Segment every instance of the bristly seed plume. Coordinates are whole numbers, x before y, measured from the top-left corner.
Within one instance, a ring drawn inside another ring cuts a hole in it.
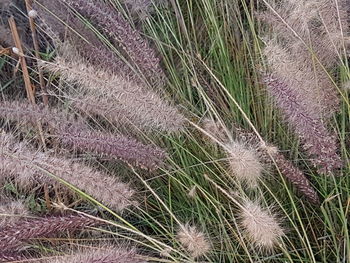
[[[247,183],[249,187],[253,188],[257,187],[259,179],[262,175],[263,170],[263,166],[259,159],[257,152],[252,148],[238,141],[233,141],[226,145],[226,150],[228,154],[230,170],[234,177],[238,179],[241,182]]]
[[[192,226],[188,225],[190,224],[180,225],[180,229],[177,234],[177,238],[178,240],[181,244],[190,254],[193,258],[197,258],[204,255],[209,252],[211,246],[205,234],[198,230],[196,226]]]
[[[166,101],[157,93],[141,85],[131,82],[124,78],[96,68],[90,65],[72,49],[70,45],[66,44],[61,49],[60,55],[56,57],[55,63],[42,62],[41,66],[47,70],[59,73],[63,79],[70,83],[78,84],[79,94],[80,98],[73,94],[67,96],[80,99],[84,106],[84,101],[87,96],[87,104],[92,104],[84,108],[91,114],[101,114],[117,124],[136,126],[144,130],[157,130],[169,132],[174,132],[182,130],[184,125],[185,119],[178,109]]]
[[[58,257],[53,259],[52,258],[46,262],[55,263],[89,263],[146,263],[147,261],[142,259],[137,253],[136,248],[128,248],[112,246],[105,246],[98,248],[86,248],[81,250],[75,251],[69,255],[63,256]]]
[[[48,174],[56,176],[61,179],[74,186],[114,209],[120,212],[128,207],[137,204],[132,200],[135,192],[129,185],[122,182],[116,177],[113,177],[87,166],[82,163],[76,162],[63,158],[54,157],[47,153],[34,150],[26,142],[17,142],[13,136],[9,134],[0,134],[0,144],[1,148],[0,155],[0,175],[2,179],[7,178],[13,178],[18,185],[23,188],[30,188],[37,184],[57,184],[57,181]]]
[[[165,151],[156,146],[150,145],[146,145],[134,139],[121,135],[115,135],[108,133],[90,129],[81,119],[77,119],[72,115],[62,112],[57,109],[31,104],[27,101],[4,101],[0,103],[0,118],[15,121],[20,123],[35,126],[39,123],[48,128],[51,136],[60,144],[79,151],[88,152],[106,156],[124,161],[132,165],[136,165],[145,169],[154,170],[162,166],[166,157]]]
[[[103,223],[92,218],[86,216],[78,215],[68,215],[66,216],[52,216],[44,218],[32,219],[18,221],[16,224],[11,224],[4,226],[0,229],[0,250],[3,252],[14,252],[21,249],[25,244],[32,241],[37,238],[42,238],[49,237],[55,234],[60,234],[66,231],[70,231],[77,230],[91,226],[103,225]]]
[[[72,127],[61,129],[56,133],[60,143],[71,148],[84,152],[91,152],[121,160],[130,164],[133,164],[145,169],[154,170],[162,166],[166,155],[165,151],[155,146],[149,145],[145,145],[135,140],[120,135],[116,136],[110,134],[88,130],[80,129],[79,126]]]
[[[291,161],[287,160],[283,154],[279,152],[277,148],[273,146],[267,145],[261,145],[260,147],[263,151],[263,155],[267,155],[265,160],[270,160],[271,156],[272,157],[281,173],[287,180],[295,186],[298,191],[302,194],[312,203],[318,205],[320,202],[319,197],[316,191],[312,186],[310,182],[303,172],[294,165]],[[271,163],[271,161],[268,162]]]
[[[116,44],[120,45],[133,62],[139,67],[148,78],[163,82],[165,77],[158,58],[154,51],[145,40],[141,37],[140,33],[131,27],[127,20],[123,17],[121,13],[111,6],[101,1],[85,0],[60,0],[66,3],[86,18],[92,21],[97,26],[112,38],[114,39]]]
[[[263,209],[258,202],[254,202],[247,200],[243,203],[243,207],[240,212],[240,225],[242,228],[244,236],[248,241],[252,242],[252,245],[260,249],[264,250],[269,251],[273,250],[280,240],[284,235],[284,231],[281,227],[275,216],[267,208]]]
[[[321,118],[309,112],[308,108],[303,100],[299,99],[299,94],[285,83],[281,81],[276,77],[271,74],[266,76],[262,79],[267,86],[267,90],[271,96],[276,101],[277,105],[282,111],[287,122],[291,126],[302,141],[304,149],[312,159],[311,160],[314,165],[318,168],[320,173],[329,173],[342,166],[341,160],[337,153],[337,144],[335,135],[329,133],[324,123]]]

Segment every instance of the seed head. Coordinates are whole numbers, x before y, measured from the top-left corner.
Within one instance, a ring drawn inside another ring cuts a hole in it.
[[[260,249],[267,250],[272,250],[279,242],[280,238],[284,236],[284,232],[276,218],[268,209],[263,209],[259,203],[247,200],[244,204],[240,216],[240,224],[243,230],[244,235],[247,240],[253,243],[253,245]]]
[[[210,245],[204,233],[200,232],[195,226],[191,226],[187,224],[183,226],[182,225],[180,230],[177,235],[177,238],[183,247],[190,253],[193,258],[196,258],[201,256],[207,253],[210,249]]]
[[[236,141],[229,144],[227,147],[229,162],[230,169],[233,174],[238,180],[242,182],[246,182],[249,187],[255,187],[258,185],[258,181],[262,174],[263,168],[262,164],[259,160],[257,152],[253,149],[247,146],[240,142]]]

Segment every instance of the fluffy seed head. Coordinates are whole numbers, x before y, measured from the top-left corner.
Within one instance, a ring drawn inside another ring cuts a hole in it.
[[[258,181],[262,174],[263,168],[262,164],[259,160],[257,152],[253,149],[247,146],[240,142],[236,141],[229,144],[226,149],[228,153],[229,163],[230,169],[234,176],[241,182],[245,182],[250,187],[257,187]]]
[[[47,171],[52,174],[74,186],[86,193],[92,196],[106,205],[120,212],[131,205],[135,205],[133,199],[135,192],[129,185],[124,183],[116,176],[113,177],[92,168],[82,163],[73,161],[68,159],[55,157],[45,152],[36,151],[29,146],[26,142],[17,142],[14,137],[9,134],[2,134],[0,137],[0,176],[13,178],[20,187],[27,189],[32,187],[37,184],[57,184],[57,182],[43,171]]]
[[[194,199],[197,193],[197,187],[195,186],[193,186],[187,194],[188,197],[192,199]]]
[[[97,27],[103,31],[113,39],[117,45],[119,45],[137,67],[141,69],[144,74],[155,83],[159,82],[160,86],[164,81],[164,73],[160,65],[160,61],[155,51],[151,48],[149,44],[141,35],[137,30],[133,29],[126,19],[115,9],[111,6],[101,1],[81,0],[61,0],[76,10],[82,15],[93,22]]]
[[[186,250],[190,253],[193,258],[196,258],[205,255],[210,249],[210,245],[204,233],[200,232],[195,226],[191,226],[187,224],[183,226],[182,225],[180,230],[177,235],[177,239]]]
[[[327,174],[340,167],[343,165],[340,157],[337,152],[338,148],[336,134],[329,132],[322,118],[310,110],[306,102],[300,98],[299,92],[283,81],[280,80],[278,76],[271,74],[264,76],[264,82],[267,86],[267,90],[270,96],[274,98],[277,106],[281,110],[286,121],[300,138],[303,144],[303,148],[308,154],[314,166],[318,168],[319,172]]]
[[[56,259],[51,259],[46,262],[55,263],[83,263],[81,262],[88,263],[147,263],[143,260],[137,255],[135,248],[127,248],[111,246],[105,246],[107,247],[95,248],[86,248],[80,251],[76,251],[70,255],[54,258]]]
[[[129,124],[129,126],[136,126],[145,130],[150,130],[155,129],[170,132],[174,132],[182,130],[185,123],[185,118],[177,109],[168,102],[157,92],[153,91],[142,85],[135,84],[124,77],[119,76],[103,70],[99,70],[87,63],[75,52],[71,50],[67,50],[68,47],[62,47],[61,56],[56,57],[56,63],[40,63],[43,68],[50,71],[59,73],[63,79],[70,83],[78,84],[79,91],[78,106],[74,104],[73,106],[87,111],[90,114],[95,115],[99,114],[118,124]],[[69,94],[68,97],[74,97],[76,94]]]
[[[270,211],[261,207],[258,203],[247,200],[244,204],[240,216],[240,224],[243,230],[244,235],[246,239],[254,244],[258,248],[265,250],[272,250],[278,243],[280,238],[284,236],[284,232],[274,215],[272,215]]]
[[[54,216],[43,218],[24,220],[19,221],[15,224],[9,224],[5,226],[0,229],[0,247],[1,251],[7,252],[14,252],[21,248],[24,244],[31,241],[36,238],[42,238],[51,236],[55,234],[59,234],[68,231],[72,231],[82,229],[91,226],[95,226],[104,225],[101,222],[89,217],[80,215],[68,215],[64,216]]]

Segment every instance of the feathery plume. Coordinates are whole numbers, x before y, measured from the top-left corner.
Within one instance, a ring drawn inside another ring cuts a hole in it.
[[[130,10],[132,14],[138,15],[141,20],[145,19],[153,13],[154,13],[155,10],[153,5],[160,5],[165,4],[169,1],[165,0],[159,0],[155,1],[151,0],[123,0],[122,2],[129,7]]]
[[[102,102],[106,104],[105,108],[110,109],[106,114],[113,115],[111,121],[118,123],[130,123],[145,129],[158,129],[164,131],[172,132],[182,130],[185,119],[178,111],[175,107],[164,101],[158,93],[149,90],[144,87],[128,81],[124,78],[109,73],[86,64],[82,58],[72,50],[62,51],[62,56],[56,57],[56,64],[42,62],[42,67],[50,71],[59,73],[63,78],[69,82],[79,84],[83,94],[89,93],[96,98],[93,103],[96,107],[96,102],[104,98]],[[109,98],[105,99],[107,93]],[[93,110],[93,107],[88,108]]]
[[[0,229],[0,250],[12,252],[16,251],[22,247],[22,246],[36,238],[42,238],[49,237],[55,234],[59,234],[66,231],[72,231],[77,230],[88,227],[102,225],[101,221],[85,216],[79,215],[69,215],[65,216],[52,216],[44,218],[33,219],[27,220],[22,220],[14,224],[10,224],[5,226]]]
[[[350,29],[349,18],[349,13],[350,9],[348,0],[341,0],[333,1],[321,0],[318,6],[319,10],[319,21],[322,25],[321,30],[318,30],[318,40],[323,39],[319,37],[322,36],[327,41],[323,41],[316,47],[319,48],[318,53],[317,53],[321,60],[327,68],[331,68],[339,59],[341,57],[342,52],[343,48],[349,48],[349,41],[344,38],[349,37]]]
[[[197,193],[197,187],[198,186],[194,185],[187,194],[187,195],[189,198],[194,199],[196,197]]]
[[[271,26],[274,32],[278,34],[279,38],[282,38],[286,45],[294,49],[293,53],[297,54],[302,57],[306,56],[311,50],[325,67],[329,69],[340,59],[340,51],[344,46],[344,39],[349,33],[348,13],[349,7],[347,0],[343,0],[331,1],[327,0],[315,1],[308,1],[304,0],[292,1],[289,0],[280,2],[273,7],[275,12],[269,10],[263,13],[259,14],[260,19]],[[308,45],[306,48],[305,43]]]
[[[136,140],[121,136],[116,137],[108,134],[92,131],[85,131],[77,126],[63,129],[57,132],[60,142],[61,143],[66,146],[77,149],[84,152],[92,152],[123,160],[125,162],[138,165],[142,168],[153,170],[161,166],[162,165],[166,155],[164,151],[155,146],[142,144]]]
[[[58,183],[43,171],[46,171],[52,174],[74,186],[92,196],[106,205],[118,211],[120,211],[136,203],[132,201],[134,193],[130,186],[122,182],[116,177],[112,177],[89,167],[81,163],[72,161],[68,159],[52,157],[47,153],[36,151],[23,142],[19,143],[9,134],[0,134],[0,144],[1,148],[0,155],[0,173],[2,176],[13,177],[18,185],[24,188],[29,188],[36,184],[53,184]]]
[[[253,202],[249,200],[246,200],[243,205],[240,216],[240,224],[243,230],[243,234],[248,241],[252,242],[254,246],[264,250],[272,250],[278,243],[280,239],[284,236],[284,232],[277,220],[275,216],[267,209],[263,209],[257,202]]]
[[[257,187],[259,178],[262,176],[263,166],[260,161],[257,152],[252,148],[250,148],[242,143],[237,141],[234,141],[226,145],[226,150],[228,154],[229,162],[230,169],[234,176],[241,182],[245,182],[250,187]]]
[[[73,8],[86,18],[91,20],[93,22],[102,30],[116,41],[116,44],[120,45],[130,58],[144,73],[149,78],[158,81],[164,81],[164,74],[160,65],[160,62],[154,51],[149,45],[141,36],[139,32],[133,29],[124,17],[117,10],[105,3],[100,1],[84,0],[61,0]]]
[[[204,233],[200,232],[195,226],[190,226],[189,224],[185,224],[185,225],[180,226],[180,230],[177,234],[177,238],[178,240],[185,249],[190,253],[193,258],[197,258],[206,254],[210,249],[210,244],[206,237]]]
[[[311,185],[309,181],[305,175],[296,167],[280,153],[279,153],[274,156],[274,159],[276,163],[282,174],[283,175],[296,187],[298,191],[304,195],[308,200],[314,204],[319,204],[320,202],[319,198],[316,191],[315,190]]]
[[[322,116],[328,119],[338,110],[340,103],[338,93],[334,85],[323,69],[316,65],[315,64],[311,57],[306,54],[305,56],[301,55],[300,52],[291,52],[291,51],[281,47],[275,40],[271,40],[265,45],[264,52],[270,71],[276,75],[299,95],[298,99],[305,105],[310,113],[316,116]]]
[[[41,123],[47,125],[51,128],[59,126],[63,126],[67,125],[66,123],[73,121],[73,117],[63,112],[53,108],[49,108],[43,105],[32,104],[27,101],[29,100],[25,100],[21,101],[0,101],[0,118],[18,122],[18,123],[26,125],[36,125],[37,123]]]
[[[270,164],[272,164],[271,156],[272,157],[282,175],[291,183],[295,186],[297,190],[307,198],[311,203],[316,204],[320,203],[319,197],[317,193],[313,187],[308,179],[301,170],[296,167],[291,161],[287,160],[283,154],[279,152],[277,147],[265,143],[260,145],[260,149],[262,150],[262,155],[265,160]]]
[[[120,135],[114,135],[89,129],[87,125],[80,120],[76,120],[73,116],[62,112],[57,109],[30,104],[27,100],[22,102],[17,101],[11,102],[5,101],[0,103],[0,118],[17,121],[26,124],[36,125],[39,121],[42,125],[47,125],[51,133],[59,143],[67,147],[73,148],[85,152],[85,151],[108,156],[151,170],[160,167],[163,163],[167,153],[158,147],[149,145],[145,145],[133,139]]]
[[[236,138],[256,147],[259,158],[267,167],[273,166],[272,157],[282,175],[291,183],[296,187],[299,192],[305,196],[308,200],[314,204],[319,204],[319,198],[316,191],[312,186],[308,179],[301,170],[294,166],[292,162],[286,159],[284,155],[280,153],[277,147],[271,144],[264,143],[260,142],[259,138],[254,134],[238,127],[235,127]]]
[[[308,111],[308,108],[295,90],[291,89],[287,84],[281,81],[273,75],[272,74],[264,76],[263,80],[267,87],[268,92],[275,101],[277,105],[282,111],[287,123],[291,126],[302,141],[304,149],[312,159],[311,160],[313,164],[317,167],[320,173],[329,173],[335,169],[340,168],[342,164],[341,160],[337,153],[337,145],[335,136],[329,133],[321,119]]]
[[[29,211],[22,201],[16,200],[18,201],[6,200],[1,200],[0,211],[0,227],[7,224],[16,222],[17,221],[24,217],[28,216],[30,214]]]
[[[94,248],[84,249],[62,257],[58,257],[54,259],[50,259],[49,263],[63,263],[61,262],[70,263],[83,263],[81,262],[88,263],[146,263],[146,261],[141,259],[136,253],[136,249],[132,248],[125,248],[121,247],[107,246],[109,247]]]
[[[43,25],[43,28],[48,27],[56,34],[61,41],[67,40],[72,43],[82,57],[83,57],[93,65],[106,71],[121,75],[135,82],[141,82],[140,78],[134,73],[132,72],[131,68],[118,57],[107,47],[103,43],[92,30],[85,25],[83,21],[78,18],[67,6],[59,1],[41,0],[34,5],[38,12]]]

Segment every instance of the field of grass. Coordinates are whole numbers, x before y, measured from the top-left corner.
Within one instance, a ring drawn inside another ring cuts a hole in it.
[[[56,144],[47,143],[48,151],[87,163],[97,169],[122,178],[136,189],[137,206],[128,207],[121,213],[49,170],[33,163],[46,175],[73,189],[77,194],[66,199],[64,190],[48,188],[19,189],[12,180],[4,182],[3,193],[12,198],[25,200],[32,214],[36,216],[62,212],[62,207],[67,210],[90,215],[106,222],[105,226],[76,235],[64,235],[60,238],[50,238],[51,242],[42,242],[32,245],[26,257],[39,257],[47,261],[56,253],[65,254],[87,246],[98,247],[100,243],[121,244],[136,247],[143,260],[130,262],[316,262],[350,262],[349,211],[350,207],[349,148],[350,115],[349,88],[345,85],[350,78],[346,47],[340,49],[339,58],[331,70],[326,69],[322,72],[330,78],[341,101],[336,113],[331,116],[326,126],[328,130],[336,135],[343,167],[323,175],[313,166],[307,153],[302,148],[302,143],[267,92],[261,76],[270,70],[263,50],[269,38],[275,37],[277,33],[259,18],[263,11],[276,12],[273,1],[191,0],[150,1],[153,11],[142,16],[131,14],[119,0],[109,0],[109,4],[122,13],[158,53],[166,78],[166,84],[157,88],[149,81],[149,89],[155,89],[176,106],[185,119],[184,127],[179,132],[169,133],[157,130],[149,131],[115,124],[106,116],[91,116],[87,113],[90,128],[134,137],[145,143],[159,146],[167,152],[165,165],[157,169],[145,170],[88,153],[71,151],[64,148],[57,151]],[[230,167],[229,143],[221,136],[228,137],[230,141],[247,141],[243,144],[255,151],[258,146],[253,137],[272,145],[306,175],[320,198],[319,204],[311,204],[285,177],[270,154],[267,159],[259,155],[263,170],[255,188],[237,179]],[[15,68],[19,57],[13,54],[0,56],[2,101],[25,97],[22,67]],[[248,234],[244,221],[244,212],[249,202],[258,202],[272,219],[255,217],[250,218],[256,226],[256,232],[267,229],[273,234],[272,220],[283,230],[270,246]],[[75,89],[74,84],[60,80],[59,74],[44,71],[44,80],[49,90],[49,104],[71,111],[80,116],[85,113],[74,110],[67,97],[65,89]],[[35,146],[41,145],[37,129],[23,129],[24,124],[18,126],[0,114],[2,130],[13,133],[18,138],[32,141]],[[80,17],[114,54],[121,54],[107,35],[89,22],[87,18]],[[52,62],[58,51],[50,44],[40,51],[41,59]],[[29,63],[30,81],[39,87],[38,71],[34,63]],[[26,52],[26,59],[34,61],[32,49]],[[221,129],[208,129],[215,122]],[[90,262],[125,262],[100,260]],[[56,262],[84,262],[66,260]],[[339,0],[328,0],[336,5]],[[197,227],[192,232],[188,225]],[[38,90],[36,100],[41,101]],[[44,133],[44,140],[50,136]]]

